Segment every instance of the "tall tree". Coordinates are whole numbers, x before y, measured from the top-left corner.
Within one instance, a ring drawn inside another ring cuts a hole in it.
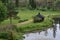
[[[10,24],[12,24],[12,17],[15,17],[16,16],[18,12],[15,11],[15,4],[14,6],[11,0],[10,2],[8,2],[7,6],[8,12],[8,16],[10,19]]]

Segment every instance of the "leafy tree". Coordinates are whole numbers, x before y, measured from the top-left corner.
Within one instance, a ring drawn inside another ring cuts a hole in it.
[[[36,8],[36,4],[35,0],[29,0],[29,3],[32,9],[35,9]]]
[[[7,15],[7,9],[5,5],[0,1],[0,23],[6,19]]]

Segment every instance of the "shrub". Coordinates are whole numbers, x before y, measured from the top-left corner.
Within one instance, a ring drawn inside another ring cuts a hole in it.
[[[15,19],[19,19],[21,18],[17,16],[15,17],[13,18]]]
[[[0,23],[6,19],[7,15],[7,9],[5,5],[0,1]]]
[[[9,29],[7,31],[11,30],[14,31],[18,31],[18,29],[16,25],[10,24],[7,26],[6,25],[6,29]]]
[[[44,18],[41,18],[37,16],[35,16],[34,19],[34,23],[39,22],[45,21],[44,20]]]
[[[27,19],[21,19],[20,18],[19,23],[24,22],[29,20]]]
[[[1,38],[4,39],[8,39],[9,35],[9,33],[7,32],[0,32],[0,40]]]
[[[46,11],[46,9],[41,9],[42,11]]]

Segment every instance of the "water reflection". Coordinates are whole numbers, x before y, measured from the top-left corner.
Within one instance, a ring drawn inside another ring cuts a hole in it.
[[[54,39],[56,36],[56,32],[57,28],[56,23],[53,27],[53,35]]]
[[[60,22],[59,20],[57,21],[55,21],[53,27],[48,29],[46,27],[45,31],[38,32],[25,34],[24,37],[25,35],[25,39],[23,40],[60,40],[60,24],[59,26]]]
[[[48,34],[47,28],[45,31],[45,36],[49,35]]]
[[[60,29],[60,24],[59,26],[59,31]]]

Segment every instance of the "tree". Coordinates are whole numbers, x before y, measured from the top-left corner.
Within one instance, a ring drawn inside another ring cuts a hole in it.
[[[6,19],[7,15],[7,9],[5,5],[0,1],[0,23]]]
[[[15,4],[16,2],[16,7],[19,7],[19,0],[16,0]]]
[[[57,1],[55,5],[56,5],[56,8],[54,9],[60,10],[60,1]]]
[[[3,2],[6,6],[6,4],[8,1],[8,0],[0,0],[1,1],[2,1],[2,4]]]
[[[32,9],[35,9],[36,8],[36,4],[35,0],[29,0],[29,3]]]
[[[15,11],[15,5],[13,5],[13,3],[11,1],[7,3],[8,15],[8,16],[10,19],[10,24],[12,24],[12,17],[18,16],[17,15],[18,12]]]

